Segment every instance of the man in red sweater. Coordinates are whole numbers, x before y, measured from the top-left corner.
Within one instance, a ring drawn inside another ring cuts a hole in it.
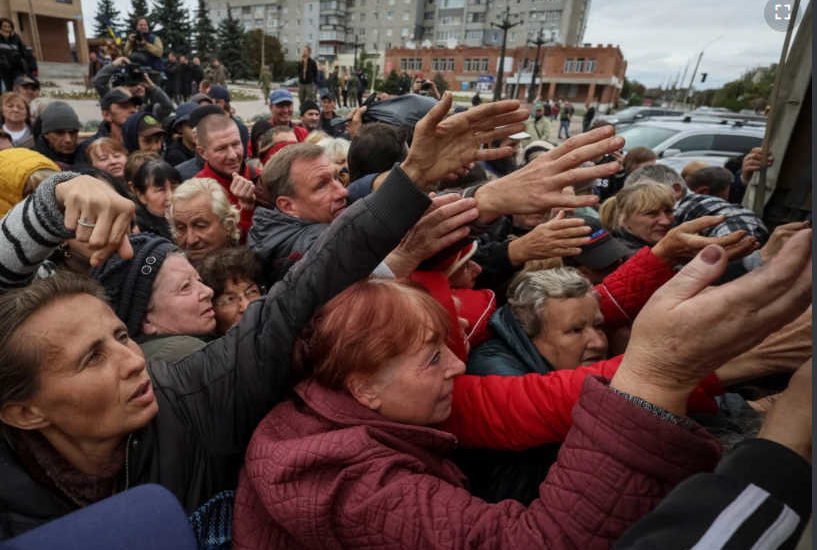
[[[253,179],[257,176],[245,163],[244,151],[238,126],[227,114],[211,114],[202,118],[196,126],[197,152],[205,162],[205,167],[194,177],[201,178],[211,178],[217,181],[224,189],[231,203],[240,209],[239,226],[241,230],[241,243],[245,240],[248,231],[252,224],[252,218],[255,206],[255,200]]]

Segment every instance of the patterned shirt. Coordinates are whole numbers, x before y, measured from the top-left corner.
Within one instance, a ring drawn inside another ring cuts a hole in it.
[[[766,242],[769,236],[769,231],[758,216],[752,211],[736,205],[718,197],[690,192],[677,202],[674,211],[676,225],[705,216],[724,215],[726,220],[714,227],[705,229],[701,234],[707,237],[722,237],[739,230],[746,230],[749,235],[755,237],[762,244]]]

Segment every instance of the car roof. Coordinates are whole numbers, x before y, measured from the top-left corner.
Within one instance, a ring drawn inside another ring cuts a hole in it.
[[[655,127],[678,131],[678,132],[689,131],[711,132],[721,134],[735,134],[757,136],[762,136],[764,133],[764,126],[736,126],[732,124],[695,121],[683,122],[683,117],[653,117],[646,121],[639,122],[627,128],[627,130],[638,127]]]

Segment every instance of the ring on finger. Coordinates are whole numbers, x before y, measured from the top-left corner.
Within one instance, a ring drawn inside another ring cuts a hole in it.
[[[96,223],[90,220],[84,219],[85,218],[80,218],[77,222],[79,226],[89,228],[94,228],[96,225]]]

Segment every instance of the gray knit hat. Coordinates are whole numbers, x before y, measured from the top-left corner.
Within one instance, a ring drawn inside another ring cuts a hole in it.
[[[55,131],[66,130],[78,131],[80,128],[80,123],[77,115],[73,108],[64,101],[56,101],[49,104],[40,115],[41,125],[41,131],[43,134]]]
[[[92,269],[90,275],[104,286],[112,308],[120,319],[126,324],[129,335],[133,338],[141,334],[142,322],[148,306],[155,278],[168,254],[179,249],[167,239],[148,233],[141,233],[128,236],[135,255],[130,259],[124,259],[116,253],[102,265]]]

